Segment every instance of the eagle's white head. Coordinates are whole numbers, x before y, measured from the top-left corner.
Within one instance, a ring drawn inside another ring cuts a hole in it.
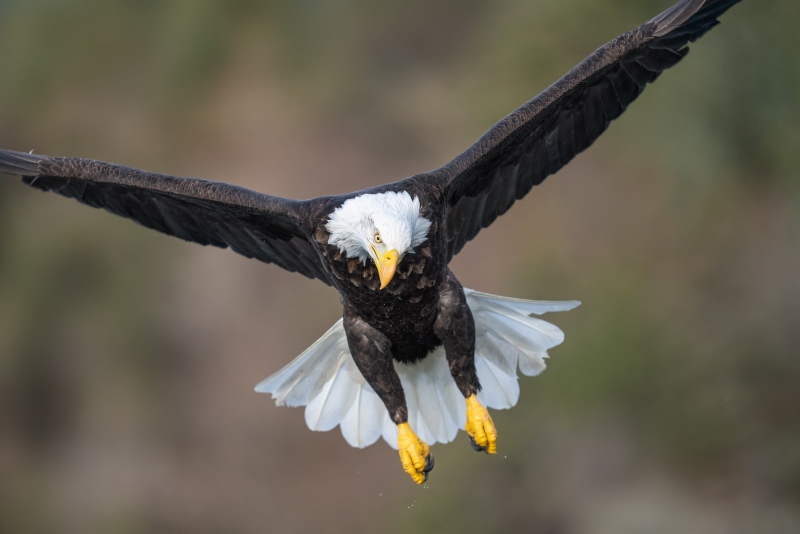
[[[330,215],[326,227],[330,235],[327,242],[335,246],[349,258],[359,258],[364,265],[370,257],[377,267],[381,282],[381,290],[387,285],[394,274],[397,265],[404,255],[425,241],[432,222],[420,216],[420,203],[418,198],[412,198],[407,191],[361,195],[347,200]]]

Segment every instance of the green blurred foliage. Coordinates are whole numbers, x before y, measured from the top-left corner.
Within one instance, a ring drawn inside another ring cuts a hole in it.
[[[336,431],[320,435],[305,431],[300,410],[274,409],[267,398],[239,394],[266,374],[260,350],[279,346],[269,361],[273,372],[335,320],[335,298],[274,269],[234,259],[199,266],[199,257],[218,257],[56,197],[33,192],[4,177],[0,187],[0,532],[334,531],[651,532],[796,532],[800,525],[800,276],[800,104],[800,11],[788,0],[746,0],[732,9],[679,66],[663,75],[593,147],[480,236],[453,265],[466,286],[527,298],[583,300],[581,309],[547,318],[565,330],[566,338],[543,377],[523,379],[519,406],[495,415],[501,438],[498,458],[477,457],[460,436],[454,444],[435,446],[436,468],[426,489],[412,488],[384,445],[351,452]],[[254,174],[272,194],[320,194],[373,185],[439,165],[468,146],[482,131],[542,89],[602,43],[660,12],[670,2],[632,0],[379,2],[257,1],[6,0],[0,11],[0,147],[104,159],[146,168],[231,181]],[[208,286],[241,295],[231,306]],[[245,342],[258,327],[273,334]]]

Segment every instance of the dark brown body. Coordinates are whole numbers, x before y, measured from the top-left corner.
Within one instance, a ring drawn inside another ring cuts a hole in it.
[[[318,227],[314,234],[332,274],[333,284],[340,292],[344,309],[344,327],[347,334],[350,351],[360,371],[385,404],[394,422],[399,424],[407,421],[408,417],[403,389],[392,360],[409,365],[424,358],[439,346],[444,346],[453,377],[461,391],[466,397],[480,390],[474,359],[475,327],[461,285],[447,266],[446,248],[434,239],[445,234],[438,231],[444,222],[441,218],[442,210],[428,204],[421,214],[432,222],[428,239],[403,257],[391,282],[381,290],[377,269],[372,262],[363,263],[357,258],[347,258],[338,248],[328,243],[329,234],[323,225]]]

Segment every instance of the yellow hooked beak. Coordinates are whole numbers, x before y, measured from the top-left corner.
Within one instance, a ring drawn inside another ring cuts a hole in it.
[[[375,254],[377,268],[381,284],[380,289],[384,289],[391,281],[395,273],[399,257],[399,253],[395,250],[391,250],[383,254]]]

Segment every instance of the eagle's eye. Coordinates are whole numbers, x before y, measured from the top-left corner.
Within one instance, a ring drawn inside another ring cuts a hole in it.
[[[374,241],[379,244],[382,243],[382,239],[379,233],[376,232],[374,236]]]

